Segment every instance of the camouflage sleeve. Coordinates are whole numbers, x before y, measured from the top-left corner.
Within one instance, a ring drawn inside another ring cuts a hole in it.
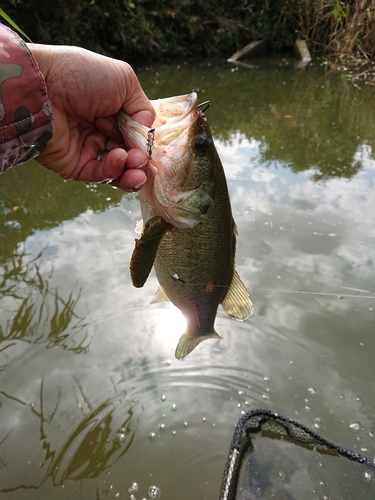
[[[0,23],[0,173],[13,166],[24,162],[40,154],[52,136],[52,125],[53,115],[47,92],[45,81],[36,61],[25,43],[9,28]]]

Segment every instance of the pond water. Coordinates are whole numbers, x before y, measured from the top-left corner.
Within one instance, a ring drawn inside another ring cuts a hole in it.
[[[256,312],[245,324],[230,320],[220,308],[215,326],[222,339],[206,341],[181,362],[174,359],[174,350],[185,325],[180,313],[168,303],[149,305],[158,285],[153,273],[143,288],[133,289],[129,276],[129,262],[134,243],[136,221],[140,219],[138,195],[128,195],[104,185],[87,185],[64,181],[32,161],[0,176],[0,499],[162,499],[167,500],[218,499],[222,474],[234,428],[242,412],[262,406],[298,420],[330,440],[375,457],[375,120],[375,87],[351,85],[342,75],[293,68],[287,61],[262,63],[254,69],[218,62],[157,64],[136,69],[150,99],[197,91],[201,101],[212,100],[207,115],[227,176],[234,216],[238,227],[237,270],[249,290]]]

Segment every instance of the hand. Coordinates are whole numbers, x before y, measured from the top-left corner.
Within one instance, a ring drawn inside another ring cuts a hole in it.
[[[133,70],[127,63],[113,59],[76,47],[28,44],[45,78],[54,116],[53,127],[54,132],[45,149],[38,157],[38,162],[47,168],[60,174],[62,178],[90,182],[107,182],[126,191],[137,191],[147,179],[144,171],[148,161],[148,155],[137,148],[126,151],[122,136],[118,129],[114,116],[121,108],[134,119],[148,127],[152,125],[155,115],[152,105],[146,96]]]

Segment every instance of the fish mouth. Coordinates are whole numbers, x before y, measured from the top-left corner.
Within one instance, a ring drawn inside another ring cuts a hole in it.
[[[188,94],[166,98],[163,98],[151,101],[156,113],[156,117],[152,127],[156,129],[160,127],[173,125],[187,117],[191,113],[193,109],[197,107],[198,98],[196,92],[192,92]]]
[[[198,115],[198,98],[196,92],[192,92],[188,94],[159,99],[151,101],[155,111],[156,117],[151,129],[148,128],[136,121],[122,111],[118,112],[116,116],[119,126],[124,138],[125,143],[128,148],[138,148],[148,153],[150,157],[153,156],[153,150],[158,149],[176,158],[181,156],[187,141],[187,134],[190,127],[197,119]],[[196,114],[193,110],[197,110]]]

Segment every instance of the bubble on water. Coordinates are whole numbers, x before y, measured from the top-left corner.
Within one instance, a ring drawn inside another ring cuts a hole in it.
[[[269,398],[269,396],[265,394],[263,394],[262,397],[264,400],[268,400]]]
[[[239,409],[241,407],[241,403],[238,403],[237,406]]]
[[[285,480],[285,474],[281,471],[279,471],[278,474],[279,478],[283,480],[284,478]]]
[[[119,432],[117,435],[117,441],[121,443],[125,441],[126,439],[126,434],[122,432]]]
[[[168,359],[169,360],[166,360],[165,364],[166,366],[170,366],[172,362],[172,361]]]
[[[166,395],[163,394],[161,397],[161,401],[163,401],[163,403],[166,399]]]
[[[366,472],[365,471],[364,476],[365,480],[370,481],[372,479],[372,475],[370,473]]]
[[[177,405],[176,404],[172,404],[172,408],[171,406],[172,410],[172,411],[176,411],[177,409]]]
[[[176,435],[176,431],[174,429],[172,432],[173,437],[174,436]]]
[[[361,430],[360,429],[360,424],[357,422],[355,422],[351,424],[350,423],[349,427],[354,430],[357,431]]]
[[[243,390],[239,390],[238,393],[240,395],[244,395],[244,391]]]
[[[206,422],[206,417],[203,417],[202,421],[203,419],[203,422]]]
[[[309,393],[313,395],[316,395],[317,394],[317,390],[315,388],[311,387],[309,387],[308,390]]]
[[[188,423],[185,421],[183,425],[185,426],[183,427],[188,427]]]
[[[137,492],[139,488],[139,485],[135,482],[134,482],[130,484],[128,488],[128,492],[131,493]]]
[[[154,440],[156,438],[156,434],[153,432],[152,431],[149,435],[149,439],[152,440]]]
[[[153,485],[148,488],[148,495],[151,500],[159,500],[161,497],[161,491],[158,487]]]
[[[159,427],[160,430],[164,430],[165,429],[165,425],[164,424],[160,424]]]
[[[370,307],[369,310],[371,312],[375,311],[374,310],[374,308]]]

